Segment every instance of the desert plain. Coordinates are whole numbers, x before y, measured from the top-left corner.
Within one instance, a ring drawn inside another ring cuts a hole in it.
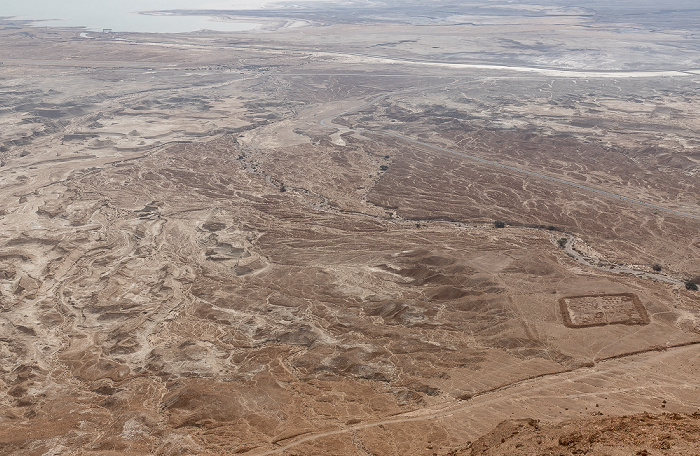
[[[668,11],[645,1],[581,6],[566,1],[474,4],[459,2],[308,5],[215,13],[219,19],[260,22],[258,29],[233,33],[136,34],[38,26],[10,18],[0,20],[0,451],[7,455],[251,455],[692,454],[700,449],[700,294],[687,285],[700,275],[700,32],[697,9],[679,0]]]

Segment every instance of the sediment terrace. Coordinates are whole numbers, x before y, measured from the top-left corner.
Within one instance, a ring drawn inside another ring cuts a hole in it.
[[[0,126],[0,453],[18,454],[474,454],[502,420],[536,419],[546,428],[644,413],[689,415],[697,411],[697,371],[700,330],[698,296],[683,285],[700,273],[698,154],[696,74],[609,77],[579,65],[584,73],[516,73],[509,66],[537,65],[505,56],[514,44],[505,40],[489,50],[489,68],[465,61],[415,65],[450,40],[430,28],[421,42],[403,42],[366,52],[336,43],[341,35],[375,45],[395,32],[416,34],[415,25],[339,25],[280,30],[238,34],[134,35],[83,40],[77,30],[32,28],[5,20],[0,28],[1,94]],[[560,31],[565,25],[545,16],[520,22]],[[566,28],[589,19],[569,17]],[[331,30],[338,35],[308,44]]]

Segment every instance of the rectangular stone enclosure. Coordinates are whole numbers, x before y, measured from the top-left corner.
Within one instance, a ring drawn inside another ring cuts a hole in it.
[[[623,293],[619,294],[610,294],[588,295],[565,297],[559,300],[561,312],[566,326],[572,328],[578,328],[616,324],[631,325],[645,325],[649,323],[649,318],[645,308],[640,301],[637,295],[630,293]]]

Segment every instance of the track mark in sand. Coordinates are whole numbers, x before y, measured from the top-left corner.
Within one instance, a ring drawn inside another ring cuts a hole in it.
[[[449,149],[422,142],[399,134],[374,130],[354,129],[334,124],[333,120],[344,115],[353,113],[373,105],[389,97],[427,90],[428,88],[420,88],[418,89],[407,89],[376,96],[369,101],[360,105],[326,117],[318,121],[322,126],[339,130],[336,134],[348,132],[369,133],[382,134],[419,144],[423,146],[474,160],[485,164],[503,168],[520,173],[529,175],[605,195],[609,197],[620,199],[627,202],[693,219],[700,220],[700,216],[694,215],[636,200],[631,198],[542,174],[506,165]],[[651,273],[637,270],[624,266],[602,267],[589,261],[573,249],[574,234],[562,233],[568,239],[564,247],[567,254],[578,262],[589,267],[615,274],[627,274],[647,279],[656,280],[677,285],[682,285],[684,281],[659,273]],[[456,81],[438,86],[428,87],[432,90],[452,86]]]
[[[609,197],[619,199],[632,204],[669,213],[696,220],[700,220],[700,216],[691,214],[645,202],[621,195],[558,178],[512,166],[503,164],[499,162],[488,160],[472,155],[445,148],[414,139],[397,133],[378,131],[373,131],[376,133],[397,138],[406,141],[428,148],[439,151],[444,152],[494,167],[498,167],[510,171],[550,181],[591,192],[597,193]]]
[[[442,418],[472,407],[483,407],[520,394],[520,391],[511,391],[501,395],[497,394],[523,386],[528,386],[528,390],[535,391],[561,383],[566,383],[612,372],[612,368],[595,369],[601,364],[653,352],[666,352],[671,353],[685,349],[694,348],[700,344],[700,340],[664,347],[652,347],[637,351],[614,356],[598,360],[598,365],[592,367],[588,365],[552,373],[537,375],[477,393],[467,400],[439,404],[428,409],[410,411],[393,417],[377,421],[349,426],[343,428],[308,434],[294,441],[273,449],[257,453],[251,453],[255,456],[265,456],[282,453],[307,442],[332,436],[350,433],[379,426]],[[532,383],[546,381],[544,385],[528,385]],[[492,394],[497,396],[491,398]]]
[[[568,186],[595,193],[612,198],[618,199],[631,204],[669,213],[679,216],[696,220],[700,220],[700,215],[695,215],[645,202],[632,198],[559,178],[490,160],[421,141],[398,133],[383,131],[360,129],[354,129],[334,124],[333,120],[341,116],[352,113],[373,105],[386,98],[397,95],[402,95],[413,92],[427,90],[427,87],[422,89],[409,89],[378,96],[359,106],[325,118],[318,121],[322,126],[361,133],[371,133],[393,137],[420,146],[471,160],[487,166],[501,168],[505,170]],[[440,87],[444,87],[452,84],[447,84]],[[430,87],[434,89],[439,87]]]

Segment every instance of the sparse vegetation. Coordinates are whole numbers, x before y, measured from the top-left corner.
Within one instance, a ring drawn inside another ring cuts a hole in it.
[[[505,0],[460,5],[458,14],[492,19],[453,22],[456,2],[320,2],[312,8],[251,12],[244,19],[274,25],[265,31],[187,34],[128,34],[128,48],[115,36],[70,28],[32,27],[21,21],[0,19],[3,47],[0,80],[9,82],[0,96],[0,220],[3,224],[0,257],[0,381],[4,409],[0,434],[5,454],[31,448],[78,454],[86,446],[116,453],[170,453],[222,455],[275,451],[322,456],[360,452],[393,456],[413,454],[626,454],[700,454],[700,415],[681,414],[698,400],[692,384],[696,305],[700,286],[700,247],[692,197],[700,199],[696,169],[700,129],[693,127],[700,72],[668,73],[697,50],[700,9],[685,8],[660,20],[607,1],[604,26],[590,27],[590,16],[551,17],[545,1],[509,9]],[[469,61],[477,57],[491,69],[440,64],[434,61]],[[611,47],[604,39],[614,29],[626,37]],[[654,203],[677,212],[649,218]],[[597,68],[587,56],[603,53],[606,61]],[[293,31],[276,23],[305,25]],[[647,50],[665,46],[650,59]]]
[[[693,281],[689,281],[691,280],[685,282],[685,287],[687,290],[694,291],[698,291],[698,284]]]
[[[651,266],[653,271],[658,272],[660,272],[662,270],[662,266],[660,264],[656,263]]]

